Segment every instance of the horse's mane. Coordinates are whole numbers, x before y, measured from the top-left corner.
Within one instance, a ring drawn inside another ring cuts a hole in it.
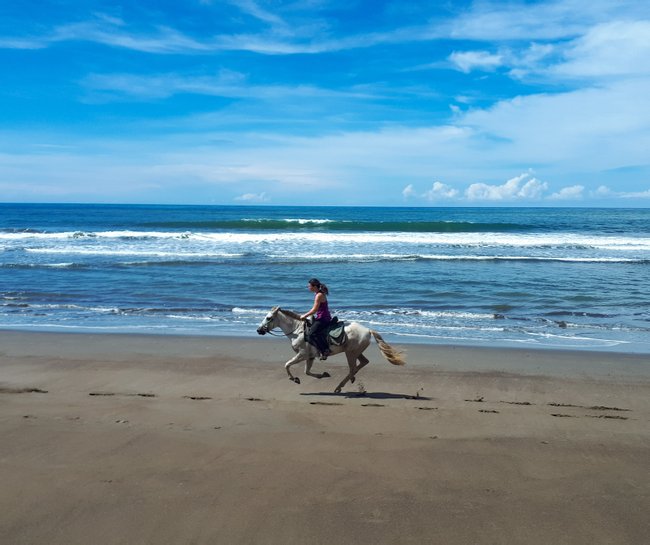
[[[280,308],[277,310],[288,316],[294,319],[298,320],[302,320],[301,316],[297,313],[293,311],[285,309]]]

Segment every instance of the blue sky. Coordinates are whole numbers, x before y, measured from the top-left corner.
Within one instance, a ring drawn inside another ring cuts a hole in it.
[[[474,206],[650,206],[650,3],[641,1],[567,0],[542,2],[320,1],[209,0],[114,2],[83,0],[4,2],[0,10],[0,58],[3,67],[0,91],[0,201],[231,204]]]

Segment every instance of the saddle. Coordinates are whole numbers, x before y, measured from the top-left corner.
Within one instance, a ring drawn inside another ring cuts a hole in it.
[[[341,321],[335,316],[327,327],[323,334],[329,345],[340,346],[344,344],[347,340],[347,335],[345,331],[345,322]],[[307,330],[305,327],[305,338],[307,341]]]

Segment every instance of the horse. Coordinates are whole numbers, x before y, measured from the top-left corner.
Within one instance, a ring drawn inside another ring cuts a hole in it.
[[[297,313],[275,306],[271,310],[262,321],[257,329],[257,334],[264,335],[279,327],[290,342],[296,355],[285,363],[285,368],[290,380],[296,384],[300,384],[300,379],[291,373],[291,366],[306,359],[305,368],[306,374],[319,379],[332,376],[325,372],[318,374],[311,371],[314,360],[318,354],[318,349],[306,341],[305,326],[306,322]],[[367,328],[355,322],[345,324],[345,331],[347,338],[343,344],[339,346],[331,345],[331,355],[345,353],[349,368],[349,373],[333,391],[338,394],[348,381],[354,383],[356,374],[370,361],[362,354],[371,342],[371,335],[375,339],[383,356],[393,365],[401,366],[406,364],[402,354],[386,343],[378,332]]]

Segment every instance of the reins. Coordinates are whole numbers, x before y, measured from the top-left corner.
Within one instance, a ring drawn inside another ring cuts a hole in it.
[[[267,333],[268,334],[272,336],[280,337],[281,336],[285,336],[289,337],[293,332],[291,334],[287,334],[283,332],[281,333],[275,333],[271,330],[268,330]]]

